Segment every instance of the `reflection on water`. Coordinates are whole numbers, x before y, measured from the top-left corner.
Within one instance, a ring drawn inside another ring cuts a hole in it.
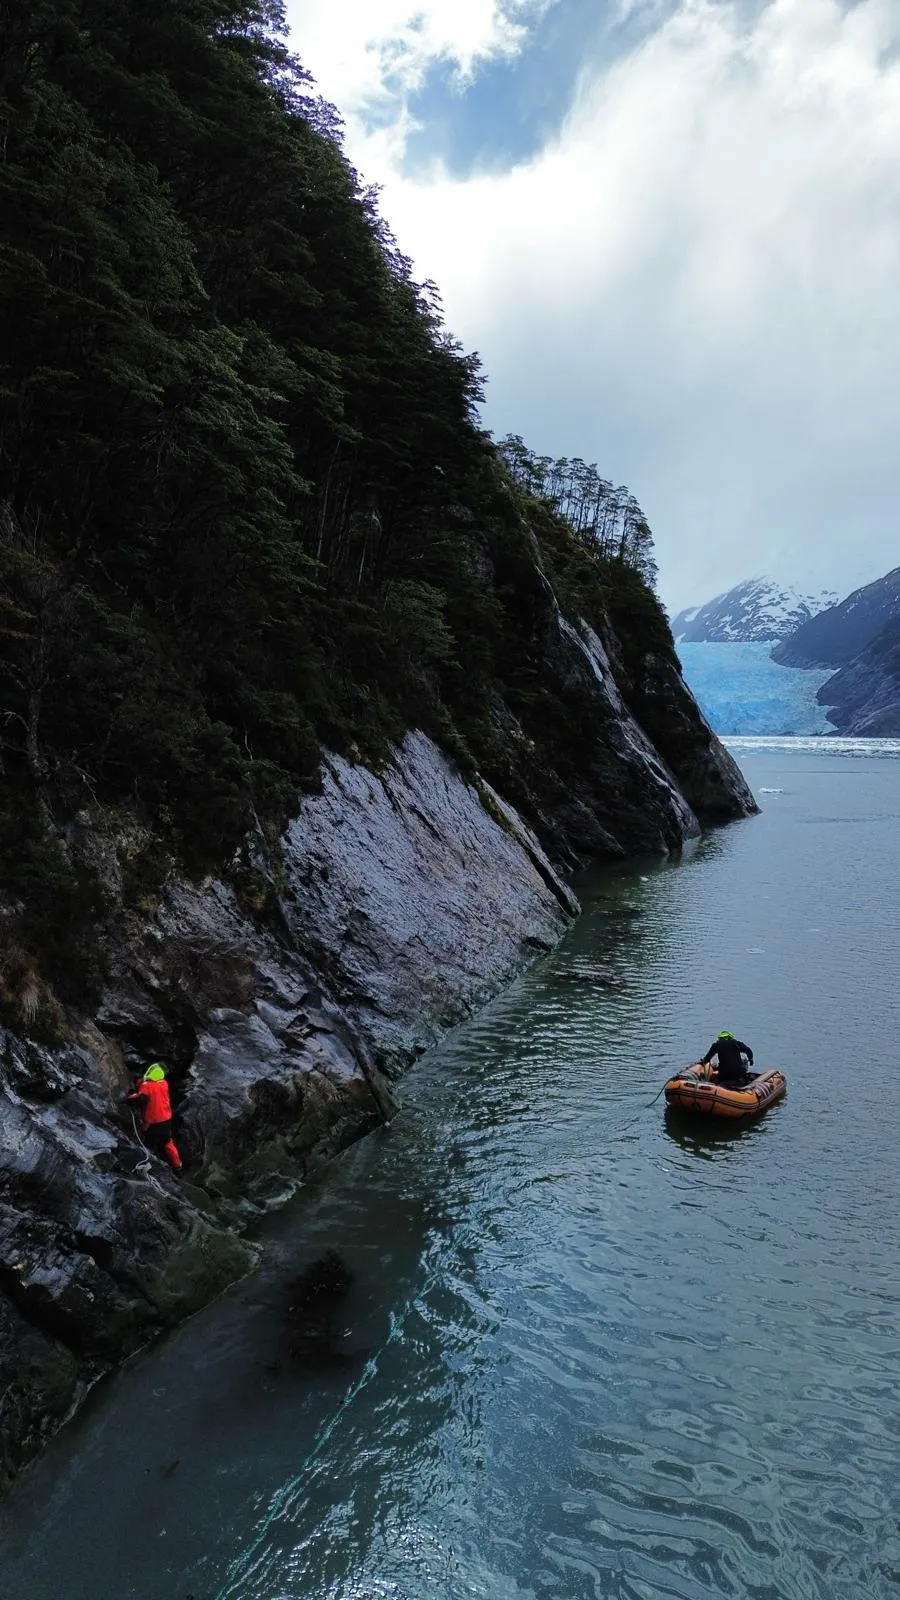
[[[759,1135],[761,1117],[751,1117],[733,1120],[712,1116],[698,1117],[675,1107],[665,1107],[665,1128],[668,1135],[673,1141],[693,1156],[710,1159],[714,1158],[716,1146],[724,1144],[744,1141]],[[761,1116],[777,1112],[778,1107],[784,1105],[784,1101],[779,1101]]]
[[[680,864],[647,863],[585,882],[586,914],[561,948],[418,1067],[405,1086],[407,1109],[391,1128],[365,1142],[271,1227],[267,1269],[114,1381],[14,1494],[3,1517],[4,1600],[181,1600],[470,1600],[672,1600],[888,1600],[900,1583],[900,1401],[897,1393],[900,1221],[893,1107],[899,1017],[896,978],[900,761],[787,749],[741,755],[765,813],[699,842]],[[746,1126],[674,1123],[658,1097],[664,1078],[702,1053],[723,1026],[753,1044],[758,1068],[782,1066],[789,1097]],[[356,1275],[343,1332],[375,1358],[345,1373],[300,1371],[283,1356],[279,1287],[296,1264],[329,1247],[340,1250]]]

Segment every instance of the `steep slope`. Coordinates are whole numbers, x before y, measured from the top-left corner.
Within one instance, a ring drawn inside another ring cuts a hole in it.
[[[827,707],[827,718],[841,734],[862,737],[900,737],[900,617],[896,617],[853,660],[827,680],[818,693],[819,702]]]
[[[587,860],[676,850],[703,825],[749,814],[753,797],[685,690],[652,578],[652,535],[633,497],[616,492],[600,518],[594,480],[557,504],[516,480],[478,423],[479,367],[452,340],[340,148],[337,119],[284,48],[271,0],[135,6],[123,0],[61,0],[55,7],[16,7],[4,27],[0,232],[8,309],[0,356],[0,1276],[0,1473],[12,1472],[120,1356],[194,1309],[254,1259],[240,1229],[248,1206],[274,1203],[344,1144],[392,1113],[392,1081],[422,1048],[559,937],[578,907],[561,874]],[[147,1154],[118,1098],[150,1055],[168,1062],[187,1176],[180,1184]]]
[[[677,643],[722,642],[757,642],[783,640],[838,598],[826,592],[814,595],[801,595],[794,587],[785,588],[764,577],[757,577],[742,582],[702,606],[686,608],[672,620],[672,631]]]
[[[129,905],[128,870],[142,841],[128,822],[97,811],[80,816],[70,842],[76,858],[102,877],[108,911],[103,933],[104,981],[90,1013],[67,1012],[71,1044],[49,1047],[0,1029],[0,1476],[8,1475],[64,1417],[90,1382],[119,1358],[208,1299],[252,1264],[253,1252],[233,1229],[246,1203],[280,1198],[335,1151],[386,1115],[392,1100],[380,1066],[405,1062],[438,1030],[482,1000],[529,956],[555,943],[576,905],[526,828],[497,802],[498,822],[431,744],[411,739],[380,775],[330,761],[321,794],[295,822],[281,854],[278,891],[265,879],[266,863],[241,883],[171,877],[152,908]],[[116,1098],[147,1051],[168,1060],[188,1180],[176,1181],[163,1164],[148,1160]]]
[[[0,171],[0,231],[9,314],[0,354],[0,680],[5,787],[0,795],[0,891],[22,912],[0,934],[50,974],[65,1000],[93,983],[90,930],[99,909],[59,847],[59,830],[86,805],[129,807],[184,867],[216,871],[257,827],[279,836],[302,796],[319,786],[322,749],[376,763],[415,726],[442,744],[466,771],[521,786],[545,839],[573,861],[592,848],[590,828],[567,834],[553,815],[555,785],[593,761],[584,803],[628,766],[584,748],[580,703],[543,672],[552,613],[542,589],[544,505],[510,470],[479,424],[480,372],[443,327],[432,287],[418,283],[340,145],[337,114],[321,103],[277,32],[280,7],[263,0],[208,0],[138,9],[122,0],[65,0],[52,28],[41,9],[16,8],[4,36],[14,108]],[[633,497],[616,490],[598,515],[597,475],[565,499],[576,521],[554,518],[559,538],[583,553],[598,615],[623,571],[652,574],[651,533]],[[519,736],[542,750],[545,773],[530,782]],[[611,833],[630,849],[627,821]],[[587,611],[563,604],[570,623]]]
[[[0,1475],[9,1476],[64,1419],[92,1381],[126,1353],[189,1313],[252,1264],[253,1252],[234,1229],[248,1203],[276,1203],[339,1148],[393,1112],[392,1082],[424,1046],[483,1001],[536,954],[553,946],[579,906],[527,822],[481,775],[468,779],[421,733],[408,735],[375,770],[332,754],[323,762],[320,793],[304,799],[279,844],[254,835],[237,865],[193,882],[170,860],[163,880],[150,890],[138,867],[163,845],[132,817],[95,806],[80,811],[65,830],[68,860],[102,890],[98,990],[92,1002],[62,1007],[33,967],[19,992],[38,1031],[65,1033],[56,1045],[25,1037],[26,1019],[0,1032]],[[497,707],[514,785],[531,803],[544,832],[567,854],[672,849],[700,831],[696,812],[721,820],[755,809],[742,778],[686,694],[671,652],[640,652],[640,674],[625,666],[630,643],[564,619],[544,574],[536,574],[543,600],[536,643],[548,692],[578,701],[582,760],[545,768],[541,750],[508,708]],[[167,1059],[188,1178],[176,1182],[164,1166],[149,1160],[117,1098],[149,1054]]]
[[[832,606],[807,622],[773,651],[773,659],[783,665],[797,667],[840,667],[853,660],[900,612],[900,566],[874,582],[856,590],[840,603]]]

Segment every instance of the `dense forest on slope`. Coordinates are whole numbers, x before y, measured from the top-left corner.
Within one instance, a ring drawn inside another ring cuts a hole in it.
[[[497,768],[497,698],[574,749],[581,735],[578,704],[563,704],[537,681],[531,658],[536,554],[567,610],[633,619],[642,638],[669,648],[668,627],[644,579],[653,575],[649,530],[635,502],[578,464],[559,480],[529,469],[521,440],[498,451],[479,425],[480,367],[446,332],[434,286],[419,284],[341,148],[339,120],[285,46],[282,7],[271,0],[9,0],[0,17],[0,566],[0,882],[5,974],[39,957],[64,995],[89,985],[98,890],[73,867],[64,843],[67,820],[96,800],[143,814],[191,869],[223,862],[251,824],[277,828],[316,775],[321,744],[374,757],[412,723],[435,735],[466,767]]]

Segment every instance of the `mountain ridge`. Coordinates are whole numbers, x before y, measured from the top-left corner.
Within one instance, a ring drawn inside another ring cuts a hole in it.
[[[813,594],[801,593],[796,587],[781,585],[762,574],[740,582],[702,605],[683,608],[673,619],[671,625],[676,643],[778,642],[785,639],[836,601],[837,596],[828,590]]]
[[[854,737],[900,737],[900,616],[884,628],[856,658],[826,681],[816,697],[827,709],[825,714],[839,734]]]
[[[900,614],[900,565],[871,583],[853,590],[846,598],[822,611],[798,628],[792,636],[781,641],[773,652],[773,659],[781,665],[797,667],[831,667],[837,669],[849,664]]]

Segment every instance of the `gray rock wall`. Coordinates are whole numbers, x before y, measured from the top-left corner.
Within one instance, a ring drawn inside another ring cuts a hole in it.
[[[405,1066],[426,1043],[480,1005],[536,953],[553,947],[579,906],[522,820],[487,784],[479,792],[460,777],[432,743],[420,733],[410,733],[383,774],[332,757],[325,765],[323,794],[307,801],[285,835],[285,910],[297,945],[327,980],[332,997],[380,1061],[392,1068]]]
[[[198,1307],[252,1264],[253,1250],[239,1234],[247,1203],[270,1204],[383,1116],[391,1098],[387,1079],[444,1029],[474,1009],[536,954],[554,945],[579,907],[524,823],[497,795],[465,783],[431,742],[412,733],[382,774],[333,758],[326,762],[322,794],[307,801],[283,840],[282,926],[258,926],[241,911],[234,891],[223,882],[170,881],[155,913],[139,920],[121,911],[106,939],[110,978],[94,1017],[72,1020],[80,1044],[53,1050],[3,1033],[0,1051],[0,1476],[8,1476],[63,1418],[97,1376],[125,1353]],[[178,1180],[144,1151],[117,1094],[131,1085],[128,1066],[161,1052],[170,1061],[179,1139],[192,1181]],[[105,818],[81,822],[82,844],[112,891],[118,882],[117,840]]]
[[[78,1402],[89,1385],[121,1357],[201,1305],[254,1262],[244,1226],[254,1207],[275,1203],[346,1144],[390,1113],[395,1076],[439,1033],[474,1010],[536,955],[553,947],[579,908],[552,861],[676,849],[708,819],[745,815],[754,802],[669,664],[650,662],[638,689],[615,661],[615,642],[566,622],[540,574],[543,668],[557,696],[572,696],[584,736],[550,768],[506,707],[496,711],[516,793],[537,831],[488,782],[468,782],[425,735],[412,732],[378,773],[334,756],[324,762],[321,793],[306,799],[274,855],[261,834],[252,844],[258,897],[253,915],[236,872],[197,885],[171,875],[155,906],[129,910],[122,892],[138,829],[133,819],[85,812],[67,832],[69,850],[101,880],[112,905],[104,937],[108,976],[93,1014],[67,1018],[72,1043],[52,1049],[0,1031],[0,1480],[16,1470]],[[119,1096],[136,1068],[158,1054],[169,1062],[177,1131],[190,1178],[177,1179],[145,1152]]]
[[[841,734],[858,737],[895,737],[900,735],[900,618],[897,618],[879,633],[856,658],[826,681],[818,691],[817,700],[826,706],[828,719]]]
[[[631,800],[631,805],[619,803],[619,816],[612,821],[619,835],[619,850],[624,854],[640,847],[665,851],[676,848],[687,839],[700,834],[700,824],[672,772],[625,701],[606,648],[599,636],[583,621],[577,629],[560,616],[559,625],[564,640],[580,665],[585,663],[606,706],[610,734],[609,747],[619,769],[621,783],[630,792],[621,794],[622,801]],[[635,829],[640,829],[645,837],[635,838]]]
[[[627,686],[628,699],[649,739],[664,760],[680,792],[704,827],[721,824],[758,812],[758,806],[736,762],[712,730],[686,686],[675,654],[649,653],[643,658],[639,678]]]

